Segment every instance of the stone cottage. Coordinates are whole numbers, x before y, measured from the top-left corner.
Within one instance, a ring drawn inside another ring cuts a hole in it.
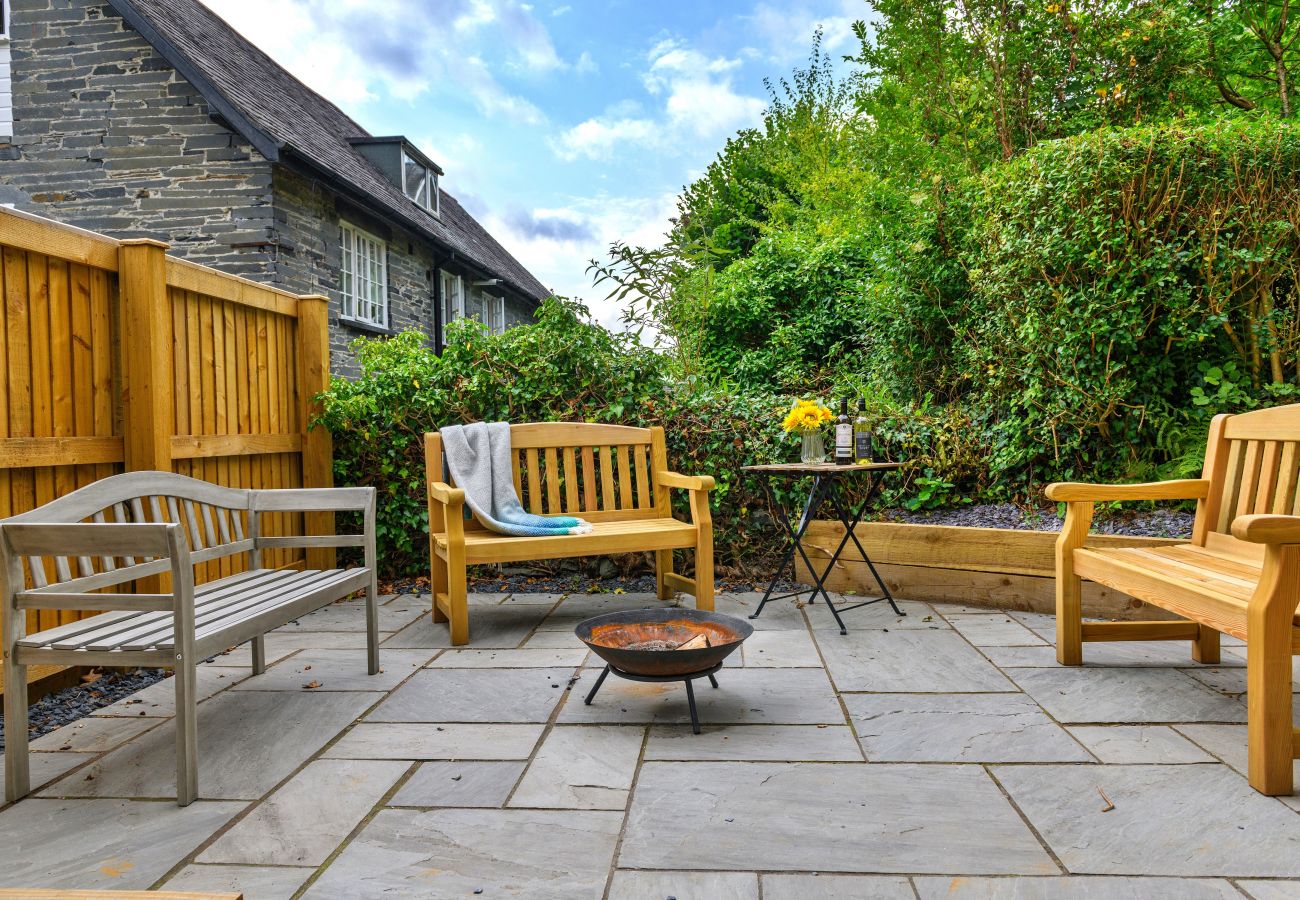
[[[347,346],[356,336],[419,328],[440,351],[448,320],[475,315],[495,332],[529,319],[549,292],[441,186],[442,168],[402,136],[373,136],[329,101],[292,76],[197,0],[2,0],[4,33],[0,41],[0,202],[116,237],[155,236],[170,241],[175,255],[299,293],[321,293],[330,296],[333,369],[344,374],[356,370]]]

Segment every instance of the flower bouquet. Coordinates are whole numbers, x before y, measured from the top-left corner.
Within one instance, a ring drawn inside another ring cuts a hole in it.
[[[782,421],[782,429],[788,433],[798,433],[802,440],[800,460],[805,464],[821,463],[825,461],[825,453],[823,435],[823,427],[834,418],[830,409],[816,400],[810,399],[796,400]]]

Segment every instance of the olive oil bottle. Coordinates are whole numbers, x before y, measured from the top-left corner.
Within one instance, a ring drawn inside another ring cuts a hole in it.
[[[862,465],[870,463],[872,459],[872,437],[870,428],[865,415],[866,406],[865,399],[859,398],[858,414],[853,424],[854,452],[854,458],[857,464]]]

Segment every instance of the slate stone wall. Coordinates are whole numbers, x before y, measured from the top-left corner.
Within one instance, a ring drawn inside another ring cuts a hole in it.
[[[106,4],[89,0],[14,0],[11,12],[11,41],[14,136],[0,147],[0,200],[51,218],[118,237],[156,237],[170,242],[176,255],[263,281],[273,269],[277,251],[272,213],[272,165],[241,138],[211,119],[206,101]]]

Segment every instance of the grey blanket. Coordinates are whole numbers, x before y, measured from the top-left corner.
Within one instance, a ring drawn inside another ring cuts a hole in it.
[[[455,485],[465,491],[466,503],[484,526],[498,533],[519,536],[544,536],[588,533],[593,529],[588,522],[569,516],[541,516],[528,513],[521,505],[514,488],[514,467],[517,463],[511,451],[510,430],[507,422],[447,426],[440,429],[446,462]]]

